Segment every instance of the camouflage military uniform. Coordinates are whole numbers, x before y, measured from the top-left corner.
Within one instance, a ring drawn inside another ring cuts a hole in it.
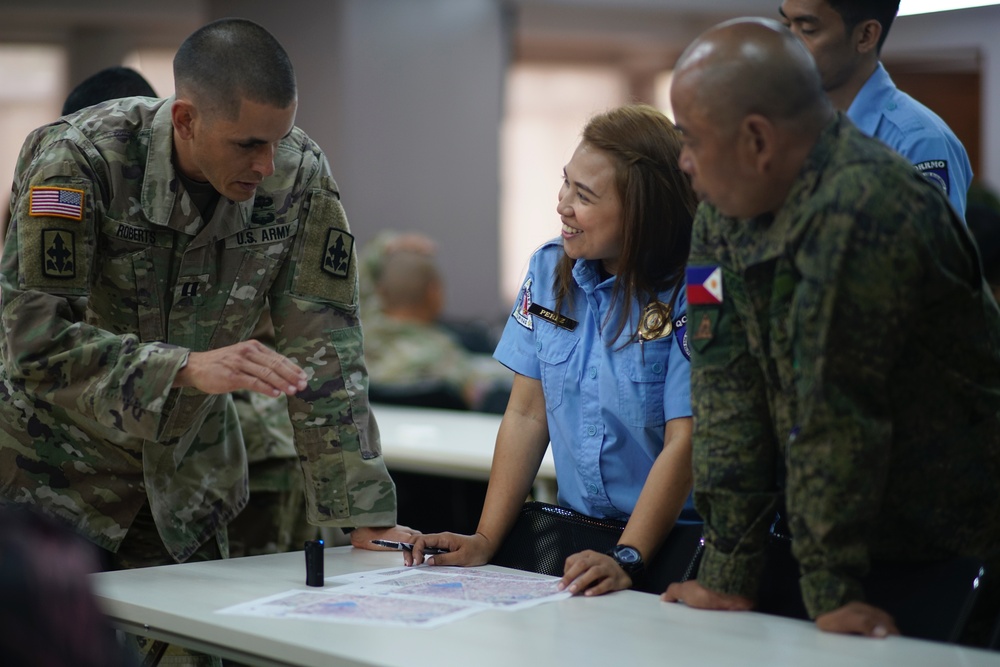
[[[698,579],[712,590],[755,598],[768,526],[781,500],[786,503],[806,610],[814,617],[864,597],[859,582],[871,560],[918,560],[959,555],[996,555],[1000,546],[1000,525],[995,516],[1000,478],[1000,312],[983,279],[973,242],[940,191],[889,150],[862,135],[841,116],[824,131],[778,214],[738,222],[703,204],[696,218],[689,268],[689,333],[693,349],[692,396],[695,425],[693,440],[696,507],[705,518],[707,546]],[[703,283],[715,296],[696,296],[692,275],[711,275],[718,267],[722,285]]]
[[[475,409],[483,396],[493,389],[509,389],[513,379],[513,373],[487,355],[477,355],[469,352],[451,335],[439,325],[418,323],[398,320],[382,314],[366,326],[366,356],[372,387],[404,386],[427,382],[437,382],[452,388],[465,398],[470,407]]]
[[[0,268],[3,325],[0,331],[0,495],[18,502],[33,502],[66,519],[97,544],[114,552],[147,499],[164,545],[175,560],[183,561],[239,512],[247,498],[246,459],[232,397],[170,388],[188,354],[246,340],[268,303],[275,328],[276,349],[307,370],[310,385],[287,402],[304,476],[309,521],[326,526],[387,526],[395,524],[395,492],[381,457],[377,427],[369,409],[357,300],[356,256],[336,186],[320,148],[295,128],[276,150],[274,175],[264,180],[251,202],[220,200],[210,221],[203,220],[175,174],[172,162],[171,101],[120,101],[101,114],[85,112],[40,128],[29,136],[18,160],[12,198],[13,222]]]
[[[306,521],[303,478],[294,444],[294,432],[288,416],[287,403],[285,396],[274,397],[246,390],[232,392],[247,455],[249,500],[243,510],[227,526],[230,557],[276,553],[302,549],[305,541],[316,539],[319,530]],[[269,313],[265,310],[251,337],[274,349],[274,329]]]
[[[273,397],[250,391],[239,391],[233,395],[247,452],[249,500],[245,508],[228,526],[229,551],[232,557],[277,553],[302,549],[305,541],[318,538],[318,529],[306,521],[303,478],[294,444],[292,428],[287,415],[287,403],[285,397]]]

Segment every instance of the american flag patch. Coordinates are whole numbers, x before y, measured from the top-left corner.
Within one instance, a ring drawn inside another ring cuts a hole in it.
[[[75,189],[53,187],[37,186],[31,188],[30,199],[29,216],[38,216],[61,217],[77,220],[83,220],[84,191]]]

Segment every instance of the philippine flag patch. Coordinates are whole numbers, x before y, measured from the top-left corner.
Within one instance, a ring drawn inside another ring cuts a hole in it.
[[[723,300],[723,289],[721,267],[711,265],[709,266],[688,266],[686,273],[687,283],[687,301],[689,305],[714,305],[721,304]]]

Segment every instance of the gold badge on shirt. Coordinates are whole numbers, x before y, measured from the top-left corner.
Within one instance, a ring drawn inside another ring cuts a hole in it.
[[[654,301],[647,305],[640,320],[637,333],[641,340],[646,341],[655,340],[670,335],[673,329],[673,325],[671,317],[671,307],[659,301]]]

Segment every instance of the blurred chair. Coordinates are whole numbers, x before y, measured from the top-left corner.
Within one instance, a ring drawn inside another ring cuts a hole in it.
[[[452,333],[463,347],[471,353],[492,355],[499,341],[498,336],[492,327],[484,321],[478,320],[464,320],[441,317],[438,322]],[[502,330],[503,320],[498,327]]]
[[[438,475],[397,471],[389,468],[396,487],[398,523],[425,532],[438,532],[449,531],[474,534],[485,499],[487,482]],[[395,385],[372,385],[368,391],[376,419],[378,418],[378,403],[411,407],[467,411],[468,407],[463,398],[454,387],[444,382],[428,381],[416,383]]]
[[[876,561],[872,563],[868,575],[862,579],[866,601],[888,612],[904,636],[936,641],[986,646],[996,618],[995,596],[982,595],[987,578],[985,563],[981,559],[960,557],[941,561],[923,562],[898,562]],[[791,618],[808,619],[799,584],[800,572],[798,563],[791,551],[791,539],[779,517],[772,527],[766,551],[766,559],[757,600],[757,611]],[[689,578],[697,578],[696,564]]]
[[[459,391],[453,386],[445,382],[434,380],[430,381],[402,384],[372,384],[369,390],[369,398],[371,402],[418,407],[457,410],[468,410],[468,406]]]
[[[955,558],[950,560],[928,563],[874,563],[869,574],[863,582],[868,601],[892,614],[901,632],[906,636],[954,643],[963,641],[982,602],[980,595],[987,576],[983,561],[973,558]]]

